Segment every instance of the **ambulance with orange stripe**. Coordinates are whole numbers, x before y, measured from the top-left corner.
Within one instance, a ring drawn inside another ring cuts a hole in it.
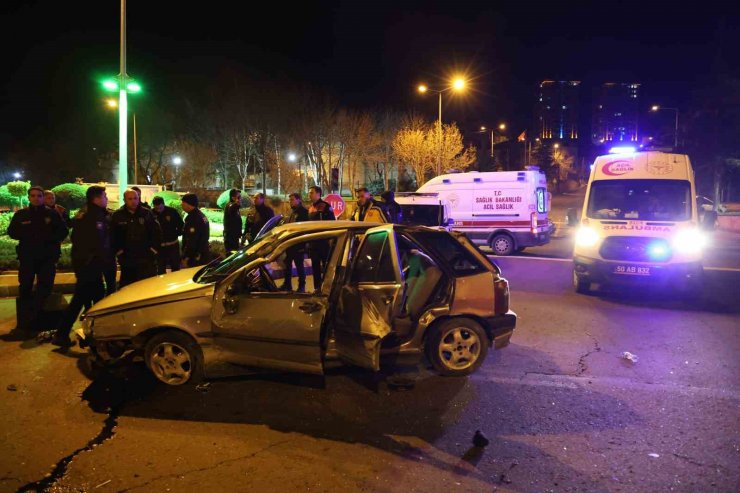
[[[452,229],[464,233],[474,242],[488,244],[496,255],[508,255],[531,246],[545,245],[550,239],[548,213],[550,209],[550,199],[544,173],[534,167],[524,171],[496,172],[471,172],[446,174],[435,177],[418,189],[418,193],[434,193],[449,204]]]
[[[699,227],[694,173],[688,155],[652,151],[635,153],[633,148],[612,148],[612,154],[597,157],[592,167],[579,228],[576,233],[574,255],[573,286],[578,293],[588,293],[594,286],[645,283],[700,289],[703,274],[702,255],[706,237]]]

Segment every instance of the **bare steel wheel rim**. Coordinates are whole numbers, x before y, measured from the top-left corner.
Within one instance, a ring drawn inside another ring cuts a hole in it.
[[[440,359],[445,366],[452,370],[464,370],[469,368],[474,365],[480,356],[481,346],[480,338],[476,332],[465,327],[457,327],[448,330],[443,336],[440,341],[438,349]]]
[[[178,344],[170,342],[162,342],[155,347],[151,353],[150,360],[150,366],[152,371],[159,380],[170,385],[179,385],[188,381],[191,375],[193,365],[189,354],[187,350]]]
[[[503,253],[508,251],[510,247],[510,242],[507,238],[503,237],[499,237],[494,240],[494,250],[498,253]]]

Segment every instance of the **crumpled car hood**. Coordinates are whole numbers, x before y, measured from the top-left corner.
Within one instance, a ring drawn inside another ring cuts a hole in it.
[[[167,302],[202,295],[202,291],[213,289],[213,284],[200,284],[193,281],[193,276],[202,267],[195,267],[167,274],[146,279],[127,286],[96,303],[87,313],[88,316],[97,316],[110,312],[150,305],[156,303]]]

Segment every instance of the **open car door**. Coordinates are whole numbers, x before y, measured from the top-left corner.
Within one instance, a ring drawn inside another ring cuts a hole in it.
[[[367,230],[351,263],[346,282],[340,288],[334,328],[335,343],[338,355],[345,362],[376,371],[380,370],[380,352],[381,342],[392,330],[394,317],[399,313],[402,303],[402,291],[403,281],[395,233],[392,223]]]

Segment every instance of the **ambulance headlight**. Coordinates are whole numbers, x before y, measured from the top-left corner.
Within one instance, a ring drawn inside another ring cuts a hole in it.
[[[674,250],[684,254],[696,254],[701,252],[705,247],[707,243],[707,239],[704,233],[697,228],[689,228],[677,232],[674,237],[672,242]]]
[[[589,247],[596,245],[599,239],[599,235],[593,228],[586,226],[582,226],[577,230],[576,237],[576,243],[578,246]]]

